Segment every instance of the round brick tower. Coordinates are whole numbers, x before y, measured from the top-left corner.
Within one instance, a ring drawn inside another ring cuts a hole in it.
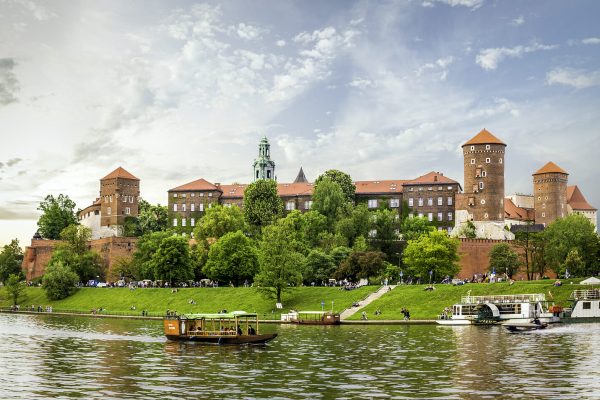
[[[533,174],[534,196],[535,220],[536,224],[543,224],[546,226],[557,218],[561,218],[567,216],[567,195],[568,173],[553,162],[549,162]]]
[[[464,205],[472,221],[489,221],[504,222],[504,161],[506,144],[484,129],[470,140],[462,145],[464,158]]]

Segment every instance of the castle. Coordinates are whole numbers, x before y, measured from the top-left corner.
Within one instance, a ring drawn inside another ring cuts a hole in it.
[[[479,241],[463,240],[461,244],[461,278],[487,269],[487,257],[492,246],[500,240],[512,240],[519,225],[535,224],[541,229],[556,219],[574,213],[583,214],[597,227],[597,210],[589,204],[578,186],[568,186],[568,173],[550,161],[533,174],[533,195],[506,195],[504,175],[506,144],[484,128],[483,130],[463,144],[464,190],[460,183],[435,170],[413,179],[355,181],[355,204],[365,204],[370,210],[385,207],[408,217],[425,217],[440,229],[459,237],[464,225],[473,224]],[[123,225],[127,217],[137,217],[140,197],[140,180],[123,168],[119,167],[100,180],[100,196],[91,205],[80,211],[78,216],[81,224],[90,228],[92,232],[91,248],[102,254],[107,270],[121,257],[130,255],[135,249],[136,238],[123,238]],[[170,226],[178,233],[191,236],[196,224],[208,209],[218,204],[228,207],[242,207],[246,184],[227,184],[213,183],[201,178],[167,190]],[[301,166],[295,181],[288,183],[277,183],[277,190],[286,211],[299,210],[303,212],[311,210],[314,185],[308,181]],[[26,250],[23,266],[29,280],[42,275],[55,243],[35,236]],[[276,179],[275,162],[271,159],[269,142],[266,137],[259,142],[259,154],[253,165],[253,179]],[[369,236],[376,237],[377,232],[372,231]]]

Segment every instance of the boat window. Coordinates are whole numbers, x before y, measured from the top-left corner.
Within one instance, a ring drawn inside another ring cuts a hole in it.
[[[585,310],[587,310],[591,309],[591,302],[583,302],[582,304],[582,308]]]

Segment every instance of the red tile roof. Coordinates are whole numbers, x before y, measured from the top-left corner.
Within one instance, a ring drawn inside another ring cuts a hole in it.
[[[119,167],[103,178],[100,180],[104,180],[118,178],[130,179],[139,181],[139,179],[127,171],[123,168],[119,166]]]
[[[424,184],[457,184],[458,182],[446,177],[440,172],[432,171],[413,180],[407,181],[403,185]]]
[[[475,136],[467,142],[462,145],[462,147],[467,145],[486,144],[500,144],[506,146],[506,144],[496,137],[491,133],[485,129],[483,129]]]
[[[380,180],[376,181],[358,181],[354,182],[356,189],[356,194],[368,194],[391,193],[402,193],[403,185],[408,180]]]
[[[169,190],[169,192],[174,191],[193,191],[216,190],[220,190],[218,187],[209,182],[202,178],[177,187]]]
[[[557,173],[568,174],[567,172],[554,163],[553,162],[549,162],[546,164],[532,175],[535,175],[549,173]]]
[[[283,197],[294,196],[309,196],[313,194],[314,184],[306,182],[300,182],[296,183],[281,183],[277,185],[278,194]]]
[[[504,201],[504,206],[505,218],[517,220],[522,221],[533,221],[535,218],[535,210],[531,209],[522,208],[515,205],[511,199],[505,198]]]
[[[597,209],[590,205],[587,201],[578,187],[576,185],[572,186],[567,186],[567,203],[573,210],[590,211],[596,211]]]
[[[221,198],[243,198],[244,192],[248,184],[233,184],[229,185],[220,185],[220,190],[221,190],[223,194],[222,194]]]

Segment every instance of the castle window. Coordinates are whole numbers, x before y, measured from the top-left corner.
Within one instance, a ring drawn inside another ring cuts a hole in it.
[[[418,206],[423,206],[423,198],[419,198],[418,201]]]
[[[226,203],[224,206],[227,208],[231,208],[232,204],[230,203]]]
[[[486,150],[490,150],[490,145],[486,145]]]
[[[209,203],[208,206],[208,208],[212,208],[212,203]]]
[[[444,189],[442,188],[444,187],[440,186],[438,187],[438,191],[440,191]]]
[[[443,199],[442,197],[438,197],[438,206],[444,205],[443,204]]]
[[[468,205],[471,206],[475,206],[475,198],[473,197],[469,197],[468,200]]]
[[[176,212],[178,211],[177,206],[177,204],[173,204],[173,211]]]
[[[371,238],[375,238],[377,235],[377,230],[373,229],[369,231],[368,236]]]
[[[544,211],[542,214],[542,217],[545,217],[546,216]]]
[[[480,203],[483,205],[486,203],[485,199],[481,199]]]
[[[423,191],[423,188],[421,187],[420,186],[418,190],[420,191]]]
[[[126,207],[125,210],[125,214],[129,215],[130,213],[131,215],[131,209],[128,207]]]
[[[112,212],[111,207],[108,207],[107,210],[107,214],[110,215],[111,215]]]
[[[369,199],[368,202],[368,208],[376,208],[378,207],[378,203],[377,199]]]
[[[195,197],[195,193],[191,193],[191,197]]]
[[[199,211],[203,212],[204,210],[204,203],[200,203],[199,206]]]
[[[270,179],[271,177],[271,171],[269,170],[267,170],[267,178]]]
[[[433,198],[429,198],[427,199],[428,201],[428,206],[433,206]]]
[[[479,188],[481,191],[484,187],[484,183],[483,182],[479,182]]]
[[[186,225],[186,218],[182,218],[181,222],[182,220],[182,226],[185,227]]]
[[[182,204],[182,208],[181,211],[185,212],[186,210],[186,204],[184,204],[186,203]]]
[[[433,220],[433,213],[428,213],[428,221],[432,222]]]
[[[195,225],[195,218],[191,218],[190,223],[190,224],[193,228]]]
[[[437,217],[438,221],[442,221],[443,219],[443,213],[439,212],[437,215]]]
[[[501,164],[503,163],[503,159],[501,157],[499,160],[500,165]]]
[[[423,217],[423,213],[418,213],[418,217],[421,218]]]
[[[447,217],[448,221],[452,221],[453,217],[453,213],[452,212],[448,212]]]
[[[409,213],[411,214],[408,214],[408,216],[410,219],[414,218],[414,214],[413,213]]]
[[[453,190],[453,187],[452,186],[448,186],[447,189],[447,190],[451,190],[449,191]]]
[[[481,174],[482,177],[486,177],[487,175],[486,171],[482,171]]]
[[[430,187],[429,186],[428,191],[432,191],[433,189],[434,188]]]
[[[213,193],[211,192],[209,192],[208,195],[208,197],[212,197]]]
[[[475,159],[471,159],[471,162],[469,162],[473,165],[475,165],[476,161]]]
[[[413,191],[413,187],[410,187],[409,190],[410,191],[412,192]]]
[[[290,211],[295,209],[296,208],[295,206],[295,202],[293,201],[289,201],[287,202],[286,203],[286,210]]]
[[[409,198],[408,201],[408,203],[409,207],[413,207],[413,198]]]
[[[112,202],[112,195],[109,195],[109,202]]]
[[[484,216],[485,219],[488,219],[489,215],[488,217],[488,213],[485,213]]]
[[[478,188],[477,184],[474,184],[473,187],[473,192],[476,193],[478,192]]]
[[[470,148],[471,151],[475,150],[475,146],[473,145],[471,145]]]
[[[191,210],[189,211],[194,212],[195,210],[195,205],[193,202],[190,206]]]
[[[177,218],[174,218],[173,221],[173,226],[176,227],[177,225]]]
[[[389,200],[389,204],[390,208],[398,208],[399,206],[399,199],[395,198]]]
[[[182,198],[186,198],[186,194],[184,192],[181,196]]]
[[[199,193],[199,197],[203,197],[204,195],[204,193]]]
[[[451,206],[453,202],[453,198],[451,197],[447,197],[447,205]]]
[[[176,194],[175,192],[173,195],[173,198],[177,198],[178,196],[177,192]]]
[[[486,158],[486,163],[490,163],[491,161],[491,159],[490,158]]]
[[[310,210],[312,207],[312,203],[314,202],[310,201],[306,201],[305,200],[304,205],[305,210]]]

